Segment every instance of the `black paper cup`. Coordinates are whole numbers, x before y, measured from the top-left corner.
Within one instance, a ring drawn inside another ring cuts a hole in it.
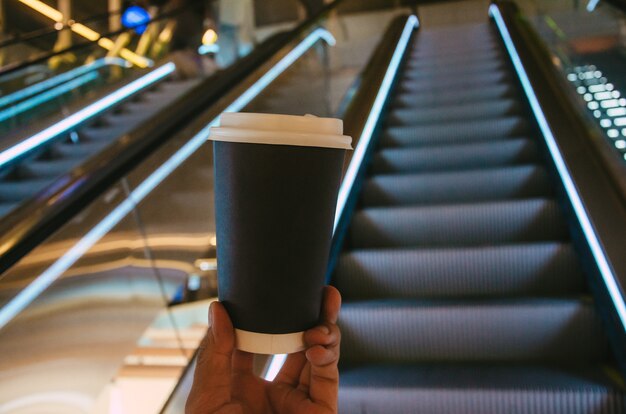
[[[218,295],[234,323],[237,348],[249,352],[267,354],[293,353],[304,349],[303,332],[318,324],[321,303],[345,150],[350,148],[350,138],[342,135],[342,124],[340,120],[325,118],[239,113],[222,114],[220,127],[212,128],[210,137],[214,142],[215,188],[218,274]]]

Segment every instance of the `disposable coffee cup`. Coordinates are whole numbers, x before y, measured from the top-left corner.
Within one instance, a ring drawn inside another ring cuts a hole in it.
[[[279,354],[296,352],[304,349],[303,332],[318,324],[338,193],[346,149],[350,149],[351,138],[343,135],[343,122],[337,119],[299,116],[244,113],[225,113],[221,117],[219,126],[211,128],[209,139],[214,140],[215,190],[218,278],[218,296],[234,323],[237,349],[262,354]]]

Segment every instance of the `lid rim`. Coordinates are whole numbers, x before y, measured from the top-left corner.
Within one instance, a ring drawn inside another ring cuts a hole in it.
[[[277,145],[287,145],[326,148],[333,148],[351,150],[352,148],[351,144],[352,138],[345,135],[332,135],[308,133],[296,132],[287,132],[267,130],[257,130],[236,128],[220,127],[212,127],[208,139],[213,141],[256,144]]]

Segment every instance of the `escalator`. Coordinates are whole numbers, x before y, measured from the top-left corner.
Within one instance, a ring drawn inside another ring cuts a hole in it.
[[[495,26],[486,23],[424,30],[414,36],[388,108],[346,236],[346,240],[331,280],[344,298],[340,320],[342,333],[340,400],[340,413],[418,412],[423,413],[626,413],[626,387],[613,359],[610,344],[590,291],[577,247],[573,243],[556,184],[541,139]]]
[[[150,119],[200,82],[202,79],[178,80],[165,79],[157,84],[136,94],[74,130],[60,135],[49,143],[34,151],[28,156],[0,170],[0,218],[14,210],[21,204],[43,191],[62,175],[70,172],[90,158],[101,152],[140,125]]]
[[[191,5],[161,13],[146,23],[152,32],[144,36],[131,28],[104,34],[61,50],[49,50],[22,60],[4,62],[0,72],[0,132],[3,136],[0,145],[0,221],[36,199],[43,200],[65,183],[72,174],[81,175],[80,168],[103,152],[127,140],[137,130],[146,129],[158,114],[189,93],[210,75],[186,79],[176,71],[176,65],[161,55],[171,38],[173,21]],[[23,42],[45,36],[57,37],[59,31],[55,29],[21,37],[1,43],[0,52],[10,55],[10,47],[23,48]],[[112,52],[99,42],[100,36],[115,44],[118,50]],[[33,68],[46,68],[46,73],[31,75]],[[67,59],[71,61],[59,66],[59,59]],[[153,59],[158,59],[160,63],[149,69],[143,67],[155,65]],[[86,19],[85,24],[95,23],[93,19]],[[73,31],[69,25],[62,30]]]

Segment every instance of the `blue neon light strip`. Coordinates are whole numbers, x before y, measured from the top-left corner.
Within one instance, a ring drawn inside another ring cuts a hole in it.
[[[333,233],[337,226],[346,204],[347,200],[372,138],[374,130],[380,117],[384,104],[386,100],[402,59],[403,54],[407,47],[413,30],[419,27],[419,20],[413,15],[408,18],[389,65],[369,114],[348,168],[341,185],[339,192],[334,224]]]
[[[126,199],[117,206],[62,256],[0,309],[0,329],[6,325],[76,262],[96,243],[116,225],[129,213],[157,186],[201,146],[208,139],[210,127],[218,123],[218,116],[195,135],[184,145],[131,192]],[[233,112],[241,110],[246,105],[317,41],[321,39],[335,41],[331,34],[323,29],[317,29],[309,35],[258,80],[229,106],[228,110]]]
[[[97,79],[98,75],[96,72],[89,72],[59,86],[53,88],[36,96],[21,102],[2,111],[0,111],[0,122],[7,120],[42,104],[46,102],[54,99],[84,85],[85,84]]]
[[[23,155],[56,137],[71,130],[87,120],[103,112],[139,91],[161,80],[171,74],[175,69],[174,63],[169,62],[138,79],[124,86],[107,96],[73,114],[61,121],[28,138],[12,147],[0,152],[0,169],[14,159]]]
[[[505,24],[499,9],[496,5],[492,4],[489,9],[490,15],[494,18],[523,87],[537,121],[540,127],[565,188],[593,255],[623,326],[626,330],[626,305],[615,277],[604,253],[572,178],[560,151],[557,143],[547,121],[513,42]]]
[[[130,67],[130,63],[122,58],[112,57],[104,57],[96,60],[89,64],[81,66],[35,84],[0,98],[0,107],[6,106],[40,93],[88,72],[94,71],[105,66],[114,65],[124,67]]]

